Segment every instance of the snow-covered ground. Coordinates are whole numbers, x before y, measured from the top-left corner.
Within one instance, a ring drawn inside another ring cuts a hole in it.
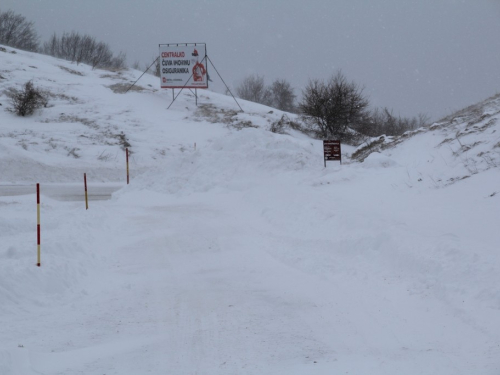
[[[269,124],[282,116],[278,110],[240,101],[245,113],[240,113],[232,98],[207,91],[199,92],[199,108],[189,89],[167,110],[173,93],[159,90],[157,79],[147,75],[137,83],[141,88],[119,93],[142,74],[136,71],[108,72],[43,56],[7,48],[0,56],[0,185],[32,185],[32,194],[0,197],[0,375],[141,374],[376,374],[387,375],[416,374],[500,374],[500,168],[500,98],[494,98],[474,108],[372,154],[361,163],[348,160],[354,148],[344,147],[345,163],[323,166],[322,143],[290,129],[286,135],[270,133]],[[3,93],[8,87],[19,87],[29,80],[50,93],[49,107],[26,119],[7,112],[9,100]],[[83,200],[83,173],[87,173],[90,186],[124,186],[107,201],[91,201],[87,212]],[[42,267],[36,267],[36,201],[34,183],[41,183]],[[82,200],[66,201],[43,193],[55,185],[73,187],[81,183]],[[130,148],[131,184],[126,186],[124,147]]]

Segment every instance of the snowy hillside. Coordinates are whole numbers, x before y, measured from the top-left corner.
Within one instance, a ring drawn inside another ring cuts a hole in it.
[[[353,156],[359,161],[363,161],[367,156],[374,152],[381,152],[403,162],[408,169],[409,175],[409,184],[413,184],[415,180],[437,188],[449,185],[490,169],[500,167],[500,93],[476,105],[466,108],[435,123],[428,129],[421,129],[411,132],[399,137],[381,137],[361,146]]]
[[[281,118],[281,112],[249,102],[240,102],[245,112],[241,114],[231,97],[200,90],[198,108],[192,92],[186,90],[168,111],[173,92],[159,90],[157,78],[145,75],[131,92],[122,93],[142,73],[137,71],[109,72],[8,48],[0,54],[0,192],[11,191],[0,198],[0,375],[141,374],[384,374],[500,374],[500,264],[498,220],[500,212],[500,101],[499,96],[400,139],[382,139],[356,161],[347,157],[356,149],[345,146],[345,163],[331,162],[323,168],[322,143],[288,128],[286,135],[269,132],[270,123]],[[4,93],[9,87],[22,85],[29,80],[50,94],[49,106],[24,119],[6,111],[10,103]],[[122,186],[110,200],[91,201],[87,212],[83,200],[83,173],[87,173],[91,191],[101,186]],[[42,266],[36,267],[36,201],[34,183],[41,182]],[[81,185],[81,194],[72,202],[44,192],[57,184],[59,191]],[[124,147],[131,151],[131,184],[126,186]],[[20,184],[34,188],[27,196],[12,193]]]

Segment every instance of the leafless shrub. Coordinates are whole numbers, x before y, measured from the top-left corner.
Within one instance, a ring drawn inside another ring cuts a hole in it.
[[[270,104],[269,92],[265,86],[264,79],[262,76],[254,75],[250,75],[245,78],[240,85],[236,88],[236,92],[239,97],[245,100],[267,105]]]
[[[113,135],[117,140],[118,138],[118,142],[122,149],[124,150],[131,147],[131,145],[128,141],[127,137],[126,136],[122,131],[121,133]]]
[[[75,31],[71,33],[63,33],[60,38],[54,33],[48,42],[44,42],[42,50],[45,54],[64,59],[78,64],[83,63],[90,65],[93,69],[98,68],[105,68],[120,69],[125,68],[125,62],[126,58],[125,54],[121,52],[115,56],[111,51],[109,46],[103,42],[99,42],[93,37],[89,35],[81,35]]]
[[[295,104],[296,95],[294,94],[294,90],[289,82],[283,79],[278,79],[273,82],[266,90],[267,90],[265,97],[268,103],[263,103],[280,110],[288,112],[295,112],[296,109]]]
[[[284,129],[286,125],[286,121],[285,116],[284,114],[280,119],[272,122],[270,127],[270,131],[274,133],[282,134],[284,133]]]
[[[303,97],[298,109],[302,115],[303,120],[308,123],[319,138],[334,138],[343,141],[350,141],[352,133],[348,129],[364,118],[366,109],[369,103],[368,99],[364,96],[362,88],[353,82],[348,82],[346,78],[340,70],[326,82],[318,80],[311,80],[303,92]]]
[[[136,60],[132,63],[131,68],[136,70],[140,70],[140,62],[137,60]]]
[[[361,133],[371,137],[374,137],[382,135],[393,136],[401,135],[408,131],[414,130],[427,125],[429,121],[429,117],[424,114],[420,114],[414,117],[403,117],[394,115],[393,111],[386,107],[381,109],[377,108],[365,114],[362,120],[355,124],[353,128]]]
[[[39,44],[39,38],[37,33],[34,28],[34,23],[26,20],[22,15],[16,13],[11,10],[6,12],[0,13],[0,44],[2,44],[29,51],[37,51]]]
[[[71,156],[76,159],[80,158],[80,155],[77,154],[77,151],[81,150],[78,148],[73,148],[65,147],[65,148],[68,152],[67,156]]]
[[[290,83],[283,79],[276,79],[270,86],[266,86],[262,76],[254,75],[248,75],[236,89],[237,96],[243,99],[257,103],[273,107],[286,112],[296,112],[295,102],[296,96]],[[227,88],[226,95],[231,94]]]
[[[145,65],[145,71],[149,74],[151,74],[157,77],[160,77],[160,70],[161,68],[160,63],[160,59],[157,57],[152,57],[151,60],[155,63],[151,63],[154,65],[148,64],[150,65]]]
[[[289,127],[296,130],[301,130],[299,124],[294,122],[285,114],[283,114],[281,118],[278,120],[272,122],[270,127],[270,131],[274,133],[283,134],[285,133],[285,127]]]
[[[23,90],[19,90],[12,88],[6,93],[10,97],[12,106],[13,107],[8,110],[20,116],[28,116],[33,114],[35,110],[47,106],[48,102],[47,98],[45,93],[33,85],[32,81],[28,81],[24,86]]]

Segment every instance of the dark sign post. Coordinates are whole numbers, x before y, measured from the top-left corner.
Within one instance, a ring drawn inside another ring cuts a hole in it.
[[[323,141],[324,151],[324,165],[326,169],[326,161],[340,161],[340,165],[341,163],[341,146],[340,141],[330,140],[325,140]]]

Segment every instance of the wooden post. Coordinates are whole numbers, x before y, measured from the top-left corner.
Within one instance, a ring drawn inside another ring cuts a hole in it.
[[[40,267],[41,265],[41,253],[40,249],[41,237],[40,214],[40,188],[39,183],[36,184],[37,196],[37,266]]]
[[[85,198],[86,210],[88,210],[88,199],[87,184],[86,173],[84,173],[84,182],[85,194]]]
[[[126,166],[127,180],[127,184],[129,184],[129,152],[127,147],[126,150]]]

